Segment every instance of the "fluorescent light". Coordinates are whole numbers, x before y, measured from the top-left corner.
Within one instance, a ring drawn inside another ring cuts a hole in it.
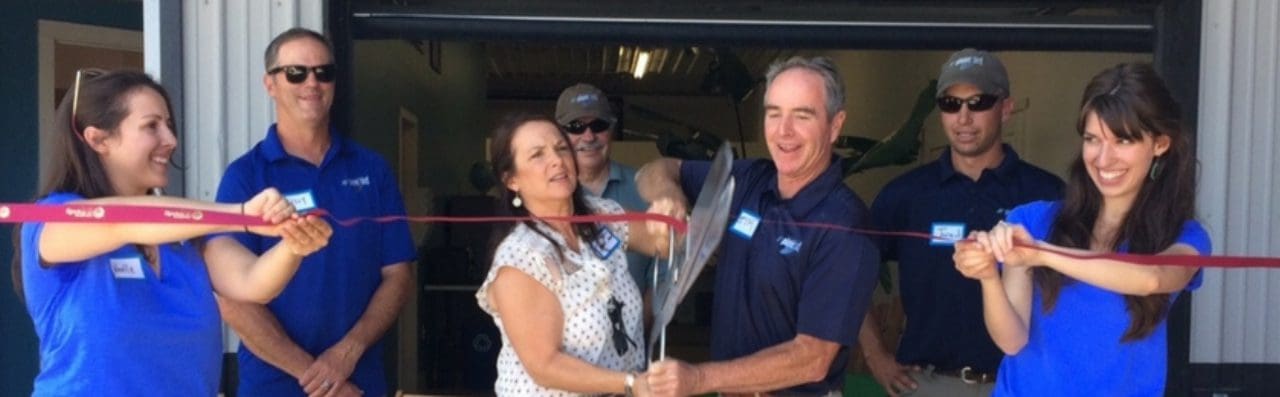
[[[647,70],[650,58],[650,54],[649,51],[640,51],[637,56],[636,62],[632,72],[635,79],[641,79],[645,74]]]

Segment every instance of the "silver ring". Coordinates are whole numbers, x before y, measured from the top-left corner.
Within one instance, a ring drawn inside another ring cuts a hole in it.
[[[331,386],[331,382],[327,380],[323,382],[322,383],[321,388],[323,389],[327,389]]]

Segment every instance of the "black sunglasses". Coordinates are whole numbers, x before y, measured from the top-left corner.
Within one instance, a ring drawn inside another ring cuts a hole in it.
[[[331,63],[323,65],[309,67],[301,65],[286,65],[278,66],[267,71],[268,74],[274,74],[284,72],[287,81],[293,84],[301,84],[305,82],[309,73],[313,73],[317,81],[326,83],[334,81],[336,77],[334,71],[335,65]]]
[[[562,127],[570,134],[576,135],[584,133],[588,128],[594,133],[600,133],[608,131],[611,128],[612,124],[609,120],[601,119],[596,119],[585,123],[575,119]]]
[[[624,305],[615,297],[611,297],[609,304],[608,315],[611,321],[612,327],[612,340],[615,350],[620,357],[624,355],[630,348],[638,345],[627,334],[622,319],[622,309]]]
[[[936,102],[939,110],[945,113],[955,113],[960,111],[961,107],[966,105],[971,112],[980,112],[992,109],[1001,97],[989,94],[979,94],[963,99],[953,96],[945,96],[937,98]]]

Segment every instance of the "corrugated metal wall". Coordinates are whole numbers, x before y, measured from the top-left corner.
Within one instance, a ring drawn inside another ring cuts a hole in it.
[[[183,0],[183,111],[184,117],[182,129],[184,137],[186,197],[213,201],[223,171],[230,162],[244,153],[265,135],[266,128],[275,120],[273,104],[263,88],[263,53],[273,36],[290,28],[298,26],[325,32],[326,9],[322,0]],[[231,352],[239,341],[228,328],[224,328],[227,348]]]
[[[1280,121],[1280,2],[1268,0],[1237,1],[1225,0],[1206,0],[1203,4],[1198,152],[1201,168],[1198,202],[1201,218],[1212,236],[1215,254],[1280,257],[1280,204],[1275,203],[1280,196],[1280,140],[1276,136]],[[1198,363],[1280,363],[1280,270],[1206,270],[1204,286],[1193,296],[1191,361]]]
[[[183,10],[185,114],[183,129],[185,137],[187,197],[212,201],[222,173],[228,163],[245,152],[265,135],[265,130],[274,120],[273,106],[262,85],[263,65],[262,53],[273,36],[290,28],[300,26],[323,32],[325,27],[325,6],[321,0],[231,0],[223,1],[185,0]]]

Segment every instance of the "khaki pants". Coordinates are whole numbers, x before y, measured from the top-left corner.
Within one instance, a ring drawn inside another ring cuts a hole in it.
[[[931,366],[918,373],[909,373],[918,385],[916,390],[904,393],[900,395],[915,397],[987,397],[991,395],[995,383],[975,384],[966,383],[957,377],[938,374],[933,373],[935,369]]]

